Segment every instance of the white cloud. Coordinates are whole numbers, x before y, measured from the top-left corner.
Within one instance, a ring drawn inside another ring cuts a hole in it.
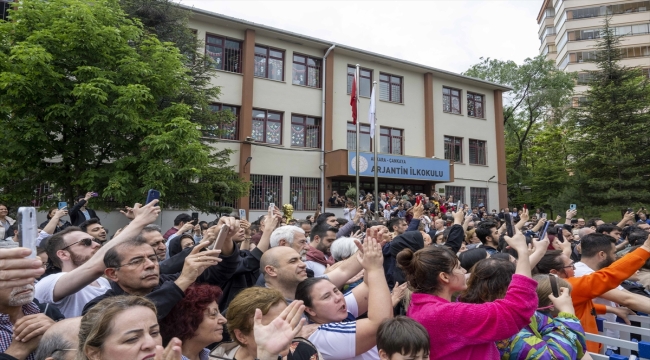
[[[464,1],[232,1],[182,0],[183,4],[250,21],[411,61],[455,72],[461,72],[478,62],[480,57],[489,57],[521,63],[525,58],[536,56],[539,51],[538,26],[535,19],[543,0],[490,1],[486,0]]]

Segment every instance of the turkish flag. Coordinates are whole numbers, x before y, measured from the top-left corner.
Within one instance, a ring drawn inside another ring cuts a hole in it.
[[[356,125],[357,119],[357,92],[356,87],[357,89],[356,78],[356,72],[353,78],[353,80],[351,90],[351,95],[350,104],[352,108],[352,112],[353,124]]]

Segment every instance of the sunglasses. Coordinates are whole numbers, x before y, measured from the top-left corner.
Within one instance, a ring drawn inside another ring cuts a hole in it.
[[[85,246],[88,247],[92,246],[93,242],[96,242],[96,239],[92,238],[86,238],[81,240],[80,240],[69,245],[68,245],[60,250],[64,250],[74,245],[81,243]]]

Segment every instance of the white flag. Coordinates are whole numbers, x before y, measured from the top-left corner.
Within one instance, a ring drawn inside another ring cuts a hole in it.
[[[371,94],[369,111],[368,115],[370,126],[370,134],[371,138],[374,138],[375,130],[376,111],[375,96],[375,89],[374,84],[372,90]]]

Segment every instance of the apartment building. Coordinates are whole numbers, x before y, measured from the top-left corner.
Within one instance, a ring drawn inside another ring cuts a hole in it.
[[[540,45],[540,54],[546,55],[547,59],[554,60],[558,69],[569,72],[578,72],[578,78],[575,90],[574,107],[580,104],[580,94],[586,90],[587,76],[586,70],[596,70],[596,65],[590,62],[594,57],[596,44],[603,26],[603,21],[607,16],[611,17],[610,26],[614,28],[615,34],[624,36],[621,39],[622,65],[643,68],[646,74],[650,76],[650,1],[622,0],[617,1],[605,0],[545,0],[542,5],[538,17]]]
[[[373,150],[378,145],[379,191],[406,189],[429,194],[435,191],[449,195],[475,206],[481,204],[496,209],[507,206],[507,197],[502,102],[502,93],[511,89],[501,85],[327,41],[190,7],[192,14],[189,26],[205,44],[205,52],[214,59],[218,74],[212,81],[223,89],[220,98],[213,105],[215,109],[233,111],[237,118],[235,123],[225,126],[216,147],[235,150],[229,162],[244,179],[252,182],[250,196],[224,204],[247,210],[251,220],[264,213],[270,204],[292,204],[299,219],[314,213],[320,200],[328,211],[341,212],[327,203],[334,190],[342,193],[355,184],[356,132],[351,122],[350,91],[355,65],[360,64],[360,101],[359,105],[361,166],[361,189],[373,192]],[[367,115],[373,83],[377,96],[376,114],[380,133],[379,138],[371,139]]]

